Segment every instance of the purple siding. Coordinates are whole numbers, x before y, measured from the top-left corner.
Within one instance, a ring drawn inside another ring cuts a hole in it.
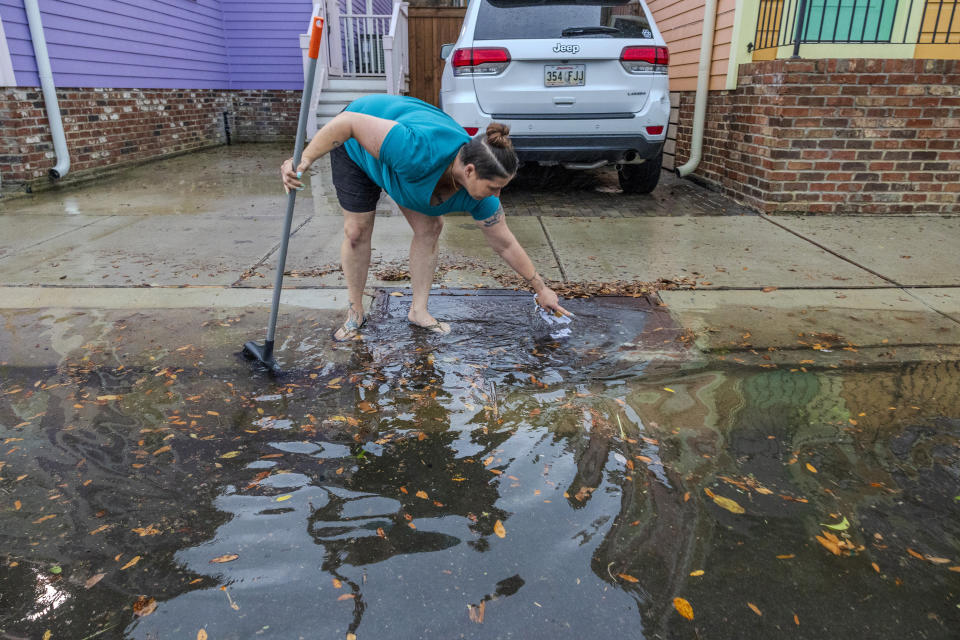
[[[303,89],[302,57],[299,42],[299,34],[308,32],[312,10],[312,0],[221,0],[224,30],[226,35],[230,68],[230,89]]]
[[[312,0],[39,0],[55,83],[60,87],[263,89],[300,89],[303,85],[299,36],[308,29]],[[0,10],[18,86],[39,86],[37,69],[22,0],[0,0]]]

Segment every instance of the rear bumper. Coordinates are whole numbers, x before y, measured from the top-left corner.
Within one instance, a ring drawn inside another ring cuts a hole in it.
[[[604,161],[611,163],[631,162],[653,158],[660,154],[664,145],[664,140],[649,140],[642,136],[634,134],[612,135],[548,135],[528,136],[511,134],[510,138],[521,162],[578,163],[594,163]]]

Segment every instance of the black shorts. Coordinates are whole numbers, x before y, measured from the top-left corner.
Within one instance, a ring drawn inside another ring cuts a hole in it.
[[[332,179],[340,206],[348,212],[360,213],[375,211],[381,194],[381,187],[373,182],[363,169],[350,158],[343,145],[338,145],[330,154],[332,170]]]

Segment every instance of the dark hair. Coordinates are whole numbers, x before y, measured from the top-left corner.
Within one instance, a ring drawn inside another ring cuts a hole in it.
[[[472,164],[476,167],[478,177],[482,179],[503,178],[510,178],[517,172],[518,160],[509,136],[510,126],[494,122],[488,125],[485,134],[476,135],[465,145],[460,149],[460,157],[463,165]]]

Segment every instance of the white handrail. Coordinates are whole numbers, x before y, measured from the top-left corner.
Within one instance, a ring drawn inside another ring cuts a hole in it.
[[[409,70],[408,33],[408,12],[409,2],[394,2],[389,32],[383,39],[386,82],[387,93],[393,95],[399,95],[408,89],[407,78]]]

